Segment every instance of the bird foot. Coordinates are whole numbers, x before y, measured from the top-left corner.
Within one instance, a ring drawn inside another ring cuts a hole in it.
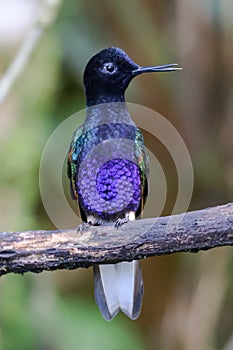
[[[115,223],[114,226],[114,227],[118,229],[118,228],[129,221],[129,217],[127,216],[124,218],[118,218]]]
[[[82,234],[90,230],[91,227],[96,226],[102,225],[106,223],[105,221],[99,218],[94,217],[94,216],[91,215],[87,217],[87,222],[84,222],[78,226],[76,230],[78,234]]]
[[[83,223],[81,224],[77,227],[76,232],[81,235],[89,230],[91,226],[89,223]]]

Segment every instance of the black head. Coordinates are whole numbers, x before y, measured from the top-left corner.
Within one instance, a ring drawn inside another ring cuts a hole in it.
[[[108,48],[101,51],[92,57],[87,64],[84,73],[84,83],[87,101],[87,105],[91,105],[108,102],[117,102],[124,101],[124,97],[125,91],[132,79],[139,74],[147,72],[160,72],[176,70],[181,70],[177,66],[177,64],[172,64],[160,66],[148,67],[141,67],[131,60],[127,54],[122,49],[112,47],[114,48]]]

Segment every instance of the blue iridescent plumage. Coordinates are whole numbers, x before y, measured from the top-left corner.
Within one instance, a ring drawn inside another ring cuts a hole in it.
[[[117,123],[111,123],[97,126],[82,133],[80,129],[75,132],[71,145],[69,156],[69,174],[71,181],[72,197],[78,200],[83,219],[86,222],[89,215],[95,216],[96,220],[113,221],[125,216],[125,213],[129,211],[140,212],[141,208],[142,198],[146,199],[147,189],[147,181],[148,163],[141,132],[133,123],[129,124]],[[87,157],[94,148],[95,150],[94,155]],[[96,172],[93,170],[98,166]],[[98,200],[102,197],[103,201]]]

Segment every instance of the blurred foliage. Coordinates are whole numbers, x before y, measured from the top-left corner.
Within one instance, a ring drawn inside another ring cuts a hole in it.
[[[232,133],[233,129],[232,46],[233,27],[231,2],[211,0],[205,2],[189,0],[157,1],[147,0],[113,1],[101,0],[95,1],[64,1],[58,17],[49,30],[45,32],[26,69],[1,108],[0,151],[1,166],[0,179],[0,230],[49,229],[53,227],[43,207],[40,197],[38,175],[40,160],[45,144],[53,131],[66,117],[85,107],[82,80],[82,74],[86,61],[97,51],[108,46],[120,46],[139,64],[145,65],[177,61],[185,68],[181,74],[141,76],[132,83],[127,93],[127,100],[150,107],[164,115],[177,129],[189,148],[194,166],[195,184],[190,210],[232,201],[233,181]],[[0,350],[31,349],[46,350],[87,349],[150,349],[229,350],[233,348],[233,331],[232,306],[233,300],[232,265],[232,255],[230,247],[197,254],[182,254],[143,261],[145,293],[142,315],[135,323],[120,315],[110,323],[103,320],[93,300],[92,277],[89,271],[81,270],[44,273],[37,276],[6,276],[0,280]],[[2,18],[0,22],[1,74],[14,57],[31,24],[20,33],[21,22],[17,23],[17,18],[24,18],[22,12],[12,19],[15,4],[21,5],[24,12],[29,6],[26,0],[14,0],[5,14],[8,29],[4,31]],[[177,193],[177,179],[176,170],[164,147],[146,132],[145,139],[161,163],[167,178],[168,192],[164,214],[170,214]],[[36,13],[31,12],[29,18],[35,17]]]
[[[44,288],[35,283],[41,293],[36,290],[32,279],[28,275],[24,280],[20,277],[11,276],[3,282],[0,302],[1,310],[0,320],[1,330],[1,348],[6,350],[17,349],[31,350],[32,349],[56,349],[60,350],[81,348],[85,350],[91,349],[104,350],[112,349],[133,350],[145,349],[141,339],[133,330],[130,321],[120,318],[113,323],[106,323],[100,315],[96,308],[95,304],[90,302],[84,298],[63,298],[54,294],[46,285]]]

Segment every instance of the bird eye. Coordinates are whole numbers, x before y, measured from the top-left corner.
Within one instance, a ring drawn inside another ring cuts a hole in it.
[[[110,74],[112,74],[116,71],[116,67],[111,63],[105,63],[104,66],[104,72],[106,72]]]

